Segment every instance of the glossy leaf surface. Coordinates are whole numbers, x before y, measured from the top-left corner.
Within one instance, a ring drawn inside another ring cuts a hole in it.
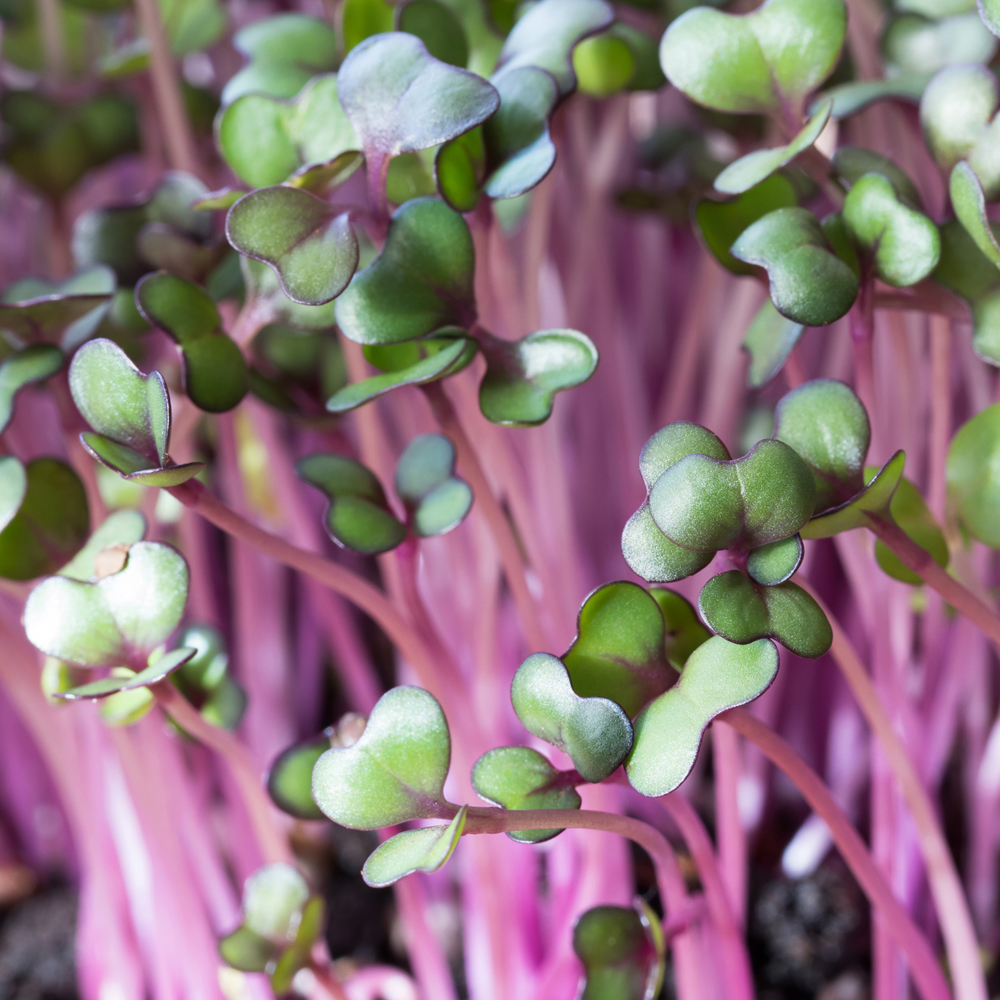
[[[694,764],[705,728],[721,712],[747,703],[758,697],[769,687],[777,673],[778,653],[772,641],[764,639],[745,645],[735,644],[715,635],[695,650],[688,659],[678,683],[645,708],[635,720],[635,744],[625,766],[630,784],[643,795],[658,796],[674,790],[686,778]]]
[[[24,465],[11,455],[0,458],[0,577],[17,580],[29,580],[55,571],[69,561],[86,542],[89,529],[89,509],[83,484],[69,465],[54,458],[38,458]]]
[[[337,544],[365,554],[377,554],[394,548],[404,540],[407,529],[392,513],[388,506],[383,488],[373,473],[360,463],[341,455],[319,453],[302,458],[296,465],[296,471],[303,480],[325,493],[329,501],[325,517],[325,525],[330,536]]]
[[[642,919],[635,909],[610,905],[603,905],[589,909],[578,918],[573,931],[573,948],[584,967],[586,980],[579,1000],[649,1000],[656,995],[662,973],[661,959]]]
[[[334,822],[356,829],[374,829],[417,818],[440,816],[444,809],[443,786],[450,760],[450,736],[444,715],[434,697],[419,687],[396,687],[381,697],[373,709],[363,734],[352,746],[327,749],[314,767],[312,792],[316,804]]]
[[[477,760],[472,770],[471,779],[477,794],[486,801],[505,809],[524,810],[565,808],[579,809],[582,801],[572,784],[561,780],[561,773],[542,755],[531,748],[520,746],[508,746],[489,751]],[[508,831],[508,838],[521,843],[540,843],[552,838],[562,831],[558,829]]]
[[[485,417],[494,423],[509,426],[533,426],[544,422],[551,415],[555,393],[582,385],[592,376],[599,360],[596,349],[590,339],[580,332],[569,329],[540,330],[514,342],[488,336],[481,337],[480,346],[488,367],[479,389],[480,409]]]
[[[847,13],[843,0],[771,0],[750,14],[734,15],[701,6],[685,12],[670,25],[660,45],[660,62],[669,80],[693,101],[716,110],[742,113],[778,110],[782,105],[799,106],[806,96],[830,74],[838,60],[846,33]]]
[[[428,873],[436,872],[445,864],[457,845],[464,827],[467,807],[463,806],[451,823],[408,830],[394,836],[380,845],[368,858],[362,870],[362,875],[367,885],[378,888],[390,885],[402,878],[418,871]]]
[[[645,703],[663,691],[675,678],[667,662],[665,625],[663,615],[656,601],[643,587],[627,582],[618,582],[602,586],[589,595],[581,607],[577,621],[577,637],[562,658],[575,692],[583,697],[604,697],[617,702],[630,717],[635,716]]]
[[[57,576],[46,579],[33,590],[25,606],[24,623],[29,640],[41,650],[64,661],[91,667],[129,665],[146,658],[154,649],[166,640],[178,625],[187,600],[188,570],[186,562],[173,548],[159,543],[139,542],[130,547],[124,568],[93,583]]]
[[[308,305],[321,305],[339,296],[348,285],[356,269],[359,257],[358,243],[345,210],[329,204],[309,193],[292,187],[278,186],[252,192],[234,205],[227,216],[226,233],[231,245],[241,253],[269,265],[278,276],[282,290],[293,301]]]
[[[731,247],[732,255],[743,262],[764,267],[768,274],[771,298],[778,311],[793,321],[808,326],[828,325],[846,314],[857,296],[858,282],[852,270],[832,252],[818,221],[810,212],[801,208],[781,208],[762,217],[743,232]]]
[[[801,563],[804,551],[800,536],[794,535],[752,550],[747,555],[747,573],[757,583],[764,586],[776,586],[788,580],[796,571]]]
[[[604,697],[581,697],[574,692],[566,667],[557,657],[543,653],[534,653],[523,662],[516,673],[511,688],[511,700],[516,714],[528,732],[568,753],[581,777],[592,782],[598,782],[609,776],[625,759],[632,744],[632,726],[624,710],[616,703]]]
[[[357,273],[336,304],[337,323],[348,338],[363,344],[388,344],[420,338],[447,326],[468,328],[475,319],[475,301],[473,288],[474,248],[468,227],[460,215],[436,198],[419,198],[407,202],[394,212],[382,253],[369,265]]]
[[[413,439],[404,450],[398,461],[395,474],[395,490],[407,509],[408,519],[417,537],[430,537],[447,533],[459,525],[471,509],[473,498],[472,488],[465,481],[455,476],[456,456],[454,444],[442,434],[425,434]]]
[[[284,812],[301,819],[322,819],[324,815],[312,798],[312,773],[315,765],[324,752],[331,747],[330,738],[325,735],[318,738],[298,743],[284,750],[273,762],[267,776],[267,790],[274,803]]]

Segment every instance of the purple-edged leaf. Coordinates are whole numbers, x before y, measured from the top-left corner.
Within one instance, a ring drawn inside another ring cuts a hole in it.
[[[155,659],[145,669],[137,673],[119,667],[108,677],[77,687],[54,693],[54,697],[68,701],[103,698],[126,691],[130,691],[156,684],[170,676],[195,655],[196,649],[181,647]]]

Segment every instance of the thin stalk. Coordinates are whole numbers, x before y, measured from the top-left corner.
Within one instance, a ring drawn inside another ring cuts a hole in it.
[[[184,105],[180,81],[167,35],[160,14],[158,0],[135,0],[142,32],[148,41],[150,48],[150,72],[157,109],[164,129],[168,158],[172,167],[198,175],[200,168],[195,143]]]
[[[951,1000],[952,995],[939,965],[926,939],[892,891],[876,865],[862,839],[818,776],[783,739],[744,709],[731,709],[717,719],[730,725],[759,748],[797,787],[812,809],[826,823],[842,857],[871,903],[880,914],[890,932],[906,955],[914,982],[923,1000]]]
[[[928,552],[916,544],[894,522],[868,515],[868,527],[900,560],[943,598],[977,626],[995,643],[1000,647],[1000,621],[987,605],[941,567]]]
[[[37,16],[41,32],[46,69],[53,89],[58,89],[65,76],[66,68],[66,56],[60,5],[59,0],[35,0]]]
[[[830,621],[833,632],[832,655],[849,685],[861,710],[880,744],[899,785],[914,822],[953,975],[958,1000],[986,1000],[987,994],[974,926],[960,878],[930,799],[860,659],[839,623],[813,592]]]
[[[741,755],[737,736],[729,727],[715,727],[712,731],[713,761],[716,825],[720,870],[736,922],[741,928],[745,922],[747,852],[745,835],[739,814],[738,797],[738,786],[741,774]]]
[[[929,450],[929,506],[939,521],[943,522],[945,514],[946,482],[946,466],[951,424],[950,347],[951,333],[949,319],[932,314],[929,319],[931,382],[931,420]]]
[[[249,522],[209,493],[199,483],[191,482],[170,491],[175,497],[224,532],[250,545],[279,562],[308,575],[345,597],[374,620],[413,667],[423,685],[443,703],[446,713],[456,719],[450,691],[441,686],[435,659],[410,624],[381,590],[348,569],[315,554],[299,548]]]
[[[689,802],[680,793],[671,793],[659,799],[671,815],[689,847],[704,889],[707,905],[720,939],[727,1000],[753,1000],[755,993],[749,959],[737,916],[738,911],[730,898],[732,887],[724,884],[709,838],[697,814]],[[735,743],[736,735],[729,726],[714,727],[713,737],[723,730]]]
[[[342,985],[329,968],[316,962],[311,961],[308,967],[315,977],[317,983],[326,993],[331,1000],[350,1000]]]
[[[440,384],[432,383],[423,388],[441,428],[452,440],[457,450],[459,465],[469,481],[478,504],[490,528],[506,578],[515,602],[527,642],[534,651],[547,649],[547,642],[535,602],[528,587],[524,561],[507,516],[492,492],[475,450],[463,429],[453,406]]]
[[[275,823],[277,812],[267,797],[258,771],[251,760],[245,747],[232,734],[205,721],[201,715],[170,682],[162,682],[150,688],[161,708],[188,734],[217,753],[226,761],[241,791],[258,839],[262,853],[268,861],[290,862],[291,854],[286,838],[280,833]]]
[[[855,376],[857,392],[871,417],[875,417],[874,334],[874,296],[871,278],[862,278],[857,302],[850,312],[849,321],[855,361]]]

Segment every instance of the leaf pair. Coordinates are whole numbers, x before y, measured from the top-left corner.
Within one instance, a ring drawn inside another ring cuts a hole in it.
[[[469,485],[455,476],[456,453],[452,442],[442,435],[428,434],[415,438],[402,453],[396,467],[395,488],[407,512],[406,525],[397,519],[390,508],[378,478],[363,465],[347,457],[333,454],[314,454],[300,460],[296,467],[300,477],[326,494],[329,503],[325,517],[327,531],[336,543],[364,554],[377,554],[391,550],[404,542],[409,527],[417,537],[429,537],[446,533],[459,525],[471,507],[473,496]]]
[[[659,995],[665,971],[665,939],[659,920],[642,898],[637,897],[632,908],[604,905],[589,909],[578,918],[573,930],[573,950],[584,966],[585,978],[580,1000],[649,1000]]]
[[[178,466],[171,463],[168,454],[170,434],[170,401],[162,376],[155,371],[146,377],[136,368],[121,349],[110,340],[98,339],[87,343],[77,351],[69,370],[70,389],[77,409],[95,431],[81,433],[81,441],[93,457],[125,478],[143,485],[166,487],[176,486],[197,475],[204,463],[194,462]]]
[[[264,972],[269,975],[271,988],[278,997],[287,993],[297,972],[309,964],[313,946],[323,934],[326,912],[324,901],[319,895],[313,895],[301,874],[293,866],[283,863],[272,863],[259,869],[246,880],[243,893],[241,925],[219,941],[219,955],[231,966],[244,972]]]

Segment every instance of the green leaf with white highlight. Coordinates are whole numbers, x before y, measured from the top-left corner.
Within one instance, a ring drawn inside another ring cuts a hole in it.
[[[322,755],[314,767],[312,790],[315,802],[328,818],[341,825],[356,829],[375,829],[419,818],[439,818],[450,814],[442,791],[450,760],[450,736],[446,719],[436,699],[423,689],[403,686],[394,688],[381,697],[373,709],[362,736],[350,746],[331,748]]]
[[[534,653],[522,663],[514,677],[511,689],[511,701],[518,718],[530,733],[566,752],[583,778],[591,782],[599,782],[613,773],[626,757],[632,744],[632,726],[624,710],[615,702],[603,697],[581,697],[574,691],[567,668],[557,657],[544,653]]]
[[[456,456],[454,444],[442,434],[424,434],[412,440],[398,459],[395,475],[395,490],[406,508],[409,522],[417,537],[429,537],[446,534],[462,522],[471,508],[473,500],[472,488],[465,481],[455,476]]]
[[[348,210],[330,205],[308,192],[293,187],[277,186],[252,192],[236,203],[229,211],[226,223],[226,234],[231,245],[242,254],[269,265],[278,276],[282,290],[293,301],[308,305],[321,305],[339,296],[348,285],[357,267],[359,256],[358,241],[350,224]]]
[[[740,194],[747,191],[789,163],[814,144],[831,116],[832,102],[825,101],[791,142],[784,146],[752,152],[729,164],[715,179],[714,186],[717,191],[727,194]]]
[[[572,772],[560,772],[542,755],[531,748],[520,746],[506,746],[489,751],[477,760],[471,774],[472,783],[478,795],[486,801],[505,809],[520,810],[551,809],[579,809],[582,801],[574,786]],[[562,829],[507,831],[509,839],[522,843],[541,843],[558,835]]]
[[[1000,245],[994,235],[987,216],[984,193],[978,178],[968,163],[963,161],[957,164],[951,172],[949,184],[949,193],[956,216],[983,254],[1000,269]]]
[[[791,320],[807,326],[825,326],[846,314],[857,296],[858,282],[851,268],[832,252],[818,220],[806,208],[780,208],[762,217],[743,232],[730,249],[736,259],[765,268],[768,274],[771,298],[778,311]]]
[[[599,360],[597,351],[590,339],[578,331],[569,329],[539,330],[517,341],[507,341],[485,334],[480,334],[480,347],[488,367],[478,390],[481,413],[491,422],[507,426],[533,426],[544,422],[551,415],[555,393],[582,385],[593,375]]]
[[[665,961],[662,931],[654,914],[646,907],[640,911],[641,897],[634,908],[606,905],[590,908],[578,918],[573,931],[573,948],[585,969],[585,979],[579,1000],[651,1000],[660,994]]]
[[[625,766],[630,784],[643,795],[654,797],[673,791],[684,781],[694,764],[704,731],[713,718],[726,710],[748,703],[761,695],[772,683],[778,668],[778,652],[773,642],[766,638],[746,645],[735,644],[715,635],[691,654],[677,684],[645,708],[635,720],[635,742]]]
[[[468,807],[463,806],[450,824],[418,828],[397,834],[382,844],[369,856],[362,869],[362,876],[367,885],[377,888],[386,887],[415,872],[433,873],[443,867],[455,849],[463,831]]]
[[[747,573],[758,584],[771,587],[784,583],[796,572],[803,558],[804,550],[799,534],[788,537],[751,550],[747,557]]]
[[[151,542],[139,542],[128,548],[127,561],[122,569],[93,583],[82,582],[61,576],[49,577],[33,590],[25,606],[24,625],[29,640],[39,649],[66,662],[92,667],[132,665],[139,658],[144,660],[176,630],[184,611],[188,589],[188,569],[185,560],[170,546]]]
[[[324,521],[328,533],[337,544],[364,554],[378,554],[393,549],[403,541],[406,535],[406,528],[394,515],[388,505],[384,491],[376,476],[362,464],[342,455],[318,453],[303,458],[295,465],[299,477],[325,494],[329,502]]]

